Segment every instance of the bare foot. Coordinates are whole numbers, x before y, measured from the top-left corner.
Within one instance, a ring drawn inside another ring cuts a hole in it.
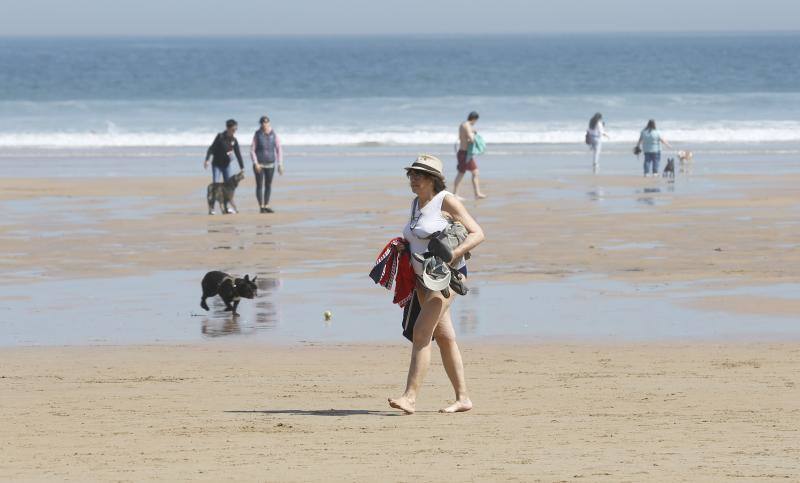
[[[388,398],[389,405],[393,408],[402,410],[407,414],[413,414],[415,411],[415,406],[414,402],[410,401],[405,397],[401,397],[396,399]]]
[[[484,199],[488,196],[482,193],[478,193],[480,194],[476,194],[476,199]]]
[[[473,405],[470,399],[466,399],[461,401],[457,401],[451,405],[445,408],[439,410],[440,413],[451,413],[464,412],[468,411],[472,409]]]

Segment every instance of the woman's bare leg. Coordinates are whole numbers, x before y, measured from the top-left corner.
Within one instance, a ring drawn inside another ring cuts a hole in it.
[[[398,398],[389,398],[389,406],[402,410],[408,414],[414,413],[417,394],[429,367],[431,355],[431,340],[442,313],[449,308],[450,300],[443,297],[440,292],[434,292],[424,289],[420,290],[419,285],[417,294],[423,294],[420,298],[422,308],[414,326],[412,355],[407,380],[407,386],[402,396]]]
[[[453,327],[449,308],[442,316],[434,332],[436,342],[440,349],[443,364],[446,372],[454,388],[456,400],[453,404],[440,410],[440,412],[447,413],[463,412],[472,409],[473,405],[467,394],[463,363],[460,351],[455,338],[455,332]]]

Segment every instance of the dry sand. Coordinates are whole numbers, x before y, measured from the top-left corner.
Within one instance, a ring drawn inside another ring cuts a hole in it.
[[[0,440],[2,444],[1,480],[74,480],[339,481],[719,481],[800,480],[800,347],[796,344],[694,344],[588,345],[472,345],[464,351],[475,409],[468,414],[444,415],[434,412],[452,397],[442,366],[435,360],[413,416],[402,416],[388,408],[385,397],[401,392],[410,349],[404,345],[279,347],[243,345],[47,348],[8,348],[0,350]]]

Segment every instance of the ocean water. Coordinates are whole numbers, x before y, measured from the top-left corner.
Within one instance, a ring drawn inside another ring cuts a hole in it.
[[[240,141],[246,145],[260,115],[267,113],[287,146],[453,146],[458,124],[473,108],[481,113],[478,129],[490,145],[581,145],[588,118],[596,111],[603,112],[614,143],[634,143],[647,119],[654,117],[670,142],[708,145],[737,143],[758,151],[777,145],[796,153],[800,142],[800,33],[796,34],[564,35],[468,37],[282,37],[211,39],[19,39],[5,38],[0,41],[0,144],[5,150],[200,147],[207,145],[229,117],[240,120]]]

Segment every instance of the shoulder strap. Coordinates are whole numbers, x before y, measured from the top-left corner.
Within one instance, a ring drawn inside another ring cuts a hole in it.
[[[410,217],[410,220],[413,220],[415,213],[417,209],[418,203],[418,197],[416,197],[413,202],[412,205]]]

